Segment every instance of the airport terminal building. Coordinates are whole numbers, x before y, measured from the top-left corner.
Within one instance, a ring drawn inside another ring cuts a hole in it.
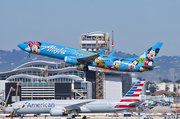
[[[7,82],[5,85],[5,99],[9,95],[7,102],[9,104],[16,101],[20,100],[24,100],[55,99],[96,99],[96,71],[88,71],[86,72],[77,70],[77,67],[63,62],[38,61],[32,61],[26,63],[19,66],[13,70],[5,72],[0,72],[0,80],[6,80]],[[120,98],[129,90],[132,85],[131,74],[127,73],[119,73],[115,74],[106,72],[105,75],[104,88],[105,86],[104,93],[104,99]],[[126,84],[126,86],[123,85]]]

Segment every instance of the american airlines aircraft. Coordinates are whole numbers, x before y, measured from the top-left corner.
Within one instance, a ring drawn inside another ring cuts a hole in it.
[[[78,69],[87,71],[89,66],[97,67],[110,70],[128,72],[138,72],[151,71],[156,66],[153,66],[153,62],[154,62],[157,55],[158,54],[163,43],[159,42],[157,43],[146,51],[141,55],[139,57],[133,58],[121,58],[113,57],[115,51],[110,54],[109,56],[107,55],[103,55],[103,51],[104,52],[106,48],[105,46],[103,50],[98,53],[90,52],[82,50],[72,48],[53,44],[43,42],[35,41],[26,41],[26,42],[19,44],[18,43],[18,47],[25,51],[25,52],[29,54],[28,57],[30,57],[30,53],[46,56],[54,58],[62,59],[66,62],[71,64],[78,65]]]
[[[10,113],[14,113],[19,115],[22,114],[34,114],[38,115],[42,113],[50,113],[51,116],[63,116],[65,113],[66,112],[70,111],[74,113],[97,113],[114,112],[127,109],[134,108],[142,102],[140,99],[140,95],[144,84],[145,83],[145,79],[141,79],[131,88],[123,98],[118,100],[113,99],[109,100],[105,99],[95,99],[71,100],[38,100],[20,101],[12,104],[4,110],[6,111],[4,112]]]

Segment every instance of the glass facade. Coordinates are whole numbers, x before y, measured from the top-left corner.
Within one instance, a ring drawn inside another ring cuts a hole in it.
[[[57,73],[59,72],[55,73],[51,73],[49,70],[48,75],[48,76],[63,75],[74,75],[78,76],[82,78],[84,77],[84,72],[82,71],[69,71],[61,72]],[[23,74],[32,75],[36,76],[40,76],[40,71],[35,71],[31,70],[33,71],[21,71],[14,74],[9,75],[5,74],[4,76],[0,76],[0,80],[5,80],[9,77],[14,75]]]
[[[59,77],[55,78],[49,79],[48,78],[44,79],[40,77],[36,78],[26,78],[18,76],[20,77],[18,78],[7,79],[10,81],[8,82],[21,82],[26,83],[24,82],[31,84],[30,82],[33,82],[35,85],[35,81],[38,85],[38,83],[44,83],[42,82],[46,83],[46,81],[49,85],[50,82],[57,83],[70,83],[75,79],[71,78],[63,77],[57,78]]]
[[[46,76],[46,73],[49,73],[48,74],[48,76],[63,75],[74,75],[78,76],[82,78],[84,77],[84,72],[82,71],[75,70],[73,65],[71,65],[65,66],[67,65],[63,62],[64,63],[53,63],[55,64],[49,63],[48,65],[48,62],[39,63],[37,63],[41,61],[36,61],[38,62],[34,62],[34,64],[30,62],[29,61],[29,66],[28,63],[24,64],[23,65],[19,67],[14,70],[8,72],[4,72],[0,73],[0,80],[5,80],[9,77],[14,75],[23,74],[38,76]],[[59,69],[63,69],[61,68],[66,68],[66,70],[62,71],[64,70],[57,70]],[[45,68],[45,69],[36,69],[36,67],[39,68]],[[33,68],[27,68],[29,67],[35,67]],[[46,72],[46,68],[49,70]],[[22,70],[20,69],[23,68]],[[72,70],[70,69],[73,68]]]
[[[37,100],[40,99],[54,99],[54,89],[55,83],[21,83],[21,98],[22,102],[24,100],[30,100],[32,98],[36,100],[37,98]]]

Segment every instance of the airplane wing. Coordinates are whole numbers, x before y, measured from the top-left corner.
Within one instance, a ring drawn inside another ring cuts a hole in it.
[[[67,110],[74,110],[79,109],[79,107],[94,101],[95,100],[90,100],[88,101],[81,102],[79,103],[73,104],[66,106],[63,107]]]
[[[109,73],[122,74],[126,73],[127,72],[122,72],[114,70],[104,69],[105,68],[95,67],[89,66],[89,70],[96,71],[104,72]]]
[[[99,53],[88,57],[79,58],[76,60],[80,63],[89,64],[93,64],[94,60],[101,55],[102,55],[106,48],[105,46]]]
[[[93,64],[93,62],[96,58],[100,56],[99,54],[97,54],[87,57],[79,58],[76,60],[80,63],[84,63],[85,65],[85,63],[89,64]]]

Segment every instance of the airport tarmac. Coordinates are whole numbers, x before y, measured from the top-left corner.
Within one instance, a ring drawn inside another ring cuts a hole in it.
[[[91,116],[86,116],[86,119],[144,119],[144,117],[147,119],[174,119],[175,117],[171,115],[172,116],[164,115],[160,115],[156,116],[152,115],[136,115],[131,117],[117,116],[119,117],[110,116],[112,117],[107,116],[103,116],[97,115],[99,116],[95,116],[89,115]],[[41,115],[37,117],[33,117],[33,115],[27,115],[27,116],[20,118],[22,117],[13,117],[15,119],[70,119],[72,118],[68,118],[67,116],[58,116],[54,117],[47,115],[49,116]],[[5,116],[8,114],[1,114],[0,117],[0,119],[12,119],[12,117],[7,117]],[[76,119],[83,119],[83,116],[79,117],[74,118]],[[178,118],[175,119],[180,119],[180,117]]]
[[[18,117],[12,117],[15,119],[69,119],[71,118],[63,117],[45,117],[47,118],[43,117],[22,117],[24,118]],[[85,119],[140,119],[140,117],[88,117]],[[167,117],[163,117],[153,116],[148,118],[151,119],[149,118],[153,119],[164,119]],[[13,119],[10,117],[0,117],[0,119]],[[77,117],[74,119],[82,119],[82,117]],[[169,119],[174,119],[172,118],[171,118]]]

